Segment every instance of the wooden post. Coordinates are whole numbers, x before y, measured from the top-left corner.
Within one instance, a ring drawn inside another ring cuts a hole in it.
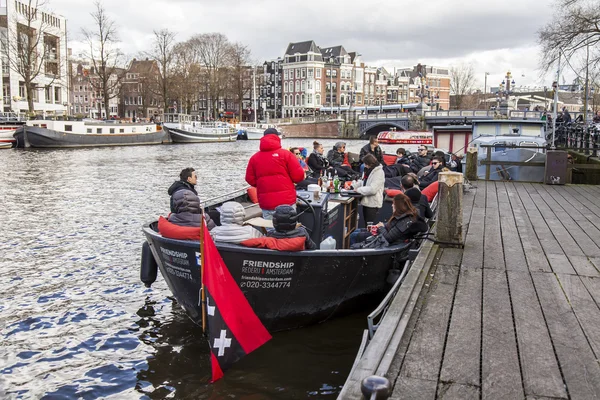
[[[487,147],[487,153],[486,159],[487,163],[486,165],[485,180],[488,181],[490,180],[491,164],[492,148],[495,148],[493,147]]]
[[[463,174],[454,172],[443,172],[439,174],[438,204],[437,211],[437,222],[435,226],[435,240],[441,242],[439,247],[458,247],[462,248],[464,246],[463,235]]]
[[[469,181],[473,181],[477,180],[477,172],[478,164],[477,166],[478,157],[478,153],[477,148],[473,147],[469,147],[466,154],[466,172],[465,176]]]

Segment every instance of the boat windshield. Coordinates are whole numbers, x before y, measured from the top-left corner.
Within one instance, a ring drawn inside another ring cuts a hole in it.
[[[522,136],[543,137],[543,125],[539,124],[506,123],[501,123],[499,124],[486,124],[476,125],[474,132],[474,137],[483,136]]]

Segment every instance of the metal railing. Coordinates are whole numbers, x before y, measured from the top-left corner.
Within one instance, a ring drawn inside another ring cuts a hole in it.
[[[358,117],[359,121],[362,120],[369,120],[392,119],[407,119],[409,118],[409,114],[408,112],[404,112],[402,113],[381,113],[373,114],[359,115]]]
[[[302,117],[271,119],[269,121],[270,124],[280,125],[301,123],[322,122],[333,120],[338,120],[342,119],[336,114],[323,114],[325,115]]]
[[[574,123],[570,123],[566,124],[560,124],[556,126],[555,143],[556,146],[562,148],[566,148],[581,152],[592,157],[598,157],[598,144],[600,136],[600,128],[595,125],[588,125],[587,127],[582,124]]]

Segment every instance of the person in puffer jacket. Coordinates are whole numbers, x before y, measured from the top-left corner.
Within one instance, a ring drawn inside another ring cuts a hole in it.
[[[272,237],[278,239],[287,239],[301,237],[305,237],[305,250],[312,250],[317,249],[317,245],[311,239],[305,227],[301,226],[297,226],[297,211],[290,206],[281,205],[276,208],[273,217],[273,225],[275,229],[267,233],[267,237]]]
[[[234,202],[225,202],[220,209],[220,219],[221,225],[213,228],[210,233],[214,241],[238,244],[243,241],[249,239],[262,237],[263,235],[260,231],[250,225],[243,225],[246,213],[244,208],[240,203]]]
[[[202,210],[200,200],[194,187],[197,181],[197,177],[193,168],[185,168],[180,175],[181,180],[173,183],[167,192],[171,195],[170,205],[171,203],[171,213],[168,218],[168,221],[177,225],[192,227],[200,227]],[[215,227],[215,223],[211,219],[208,214],[205,214],[206,227],[210,230]]]
[[[247,166],[245,180],[251,186],[256,187],[259,205],[263,211],[263,218],[271,219],[275,208],[280,205],[290,205],[295,207],[296,201],[296,189],[294,184],[303,181],[305,177],[305,173],[295,156],[290,152],[282,148],[279,133],[276,129],[270,128],[265,131],[260,141],[260,151],[251,157]]]

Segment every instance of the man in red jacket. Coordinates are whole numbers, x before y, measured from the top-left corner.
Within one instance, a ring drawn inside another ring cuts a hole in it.
[[[263,218],[271,219],[275,208],[280,205],[289,205],[295,207],[296,199],[296,193],[295,184],[305,179],[305,173],[294,155],[281,147],[280,133],[275,128],[268,128],[260,142],[260,151],[252,156],[248,163],[245,180],[248,184],[257,188],[258,201],[263,213]]]

